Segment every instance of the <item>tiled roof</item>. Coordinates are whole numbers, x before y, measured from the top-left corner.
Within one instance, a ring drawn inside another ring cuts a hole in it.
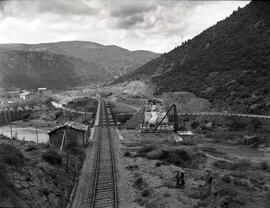
[[[70,121],[71,122],[67,122],[64,124],[57,126],[50,131],[49,133],[53,132],[58,129],[65,127],[69,127],[77,130],[83,131],[87,131],[88,129],[88,125],[83,124],[81,123]]]

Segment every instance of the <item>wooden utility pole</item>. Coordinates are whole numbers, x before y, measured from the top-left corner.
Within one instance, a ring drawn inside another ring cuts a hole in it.
[[[68,142],[69,138],[68,132],[69,132],[67,128],[66,137],[66,171],[68,174],[69,164],[69,140]]]
[[[12,139],[13,135],[12,134],[12,124],[8,116],[6,110],[5,112],[5,116],[8,123],[10,127],[10,135],[11,135],[10,139]],[[9,112],[9,111],[8,110],[8,112]]]
[[[10,130],[11,138],[11,140],[13,136],[12,131],[12,124],[13,123],[9,122],[10,126]]]
[[[37,125],[35,125],[36,132],[37,144],[39,142],[38,137]]]

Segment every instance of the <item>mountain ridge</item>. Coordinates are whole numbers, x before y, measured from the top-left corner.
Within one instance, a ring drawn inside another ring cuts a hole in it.
[[[51,89],[63,89],[78,86],[94,84],[107,81],[112,78],[112,75],[106,72],[105,68],[101,65],[92,62],[88,62],[78,58],[70,57],[63,55],[37,51],[20,51],[4,49],[0,49],[0,86],[4,89],[12,89],[16,88],[25,89],[36,88],[42,86],[46,86]]]
[[[65,55],[69,57],[71,56],[76,58],[80,58],[86,61],[99,63],[107,67],[108,71],[115,76],[118,76],[131,71],[145,63],[151,59],[159,56],[159,54],[152,52],[143,50],[139,50],[131,51],[127,49],[114,45],[103,45],[95,42],[87,41],[60,41],[60,42],[29,44],[22,43],[0,44],[0,49],[4,48],[12,50],[37,51],[47,51],[52,53]],[[133,66],[130,68],[126,68],[129,66]],[[128,70],[121,70],[124,68]]]

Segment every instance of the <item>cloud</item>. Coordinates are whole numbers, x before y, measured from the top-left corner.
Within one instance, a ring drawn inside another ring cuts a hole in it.
[[[160,0],[86,0],[11,0],[7,1],[0,1],[0,43],[17,42],[33,43],[42,42],[73,40],[85,40],[94,41],[103,44],[112,44],[121,46],[133,50],[142,49],[160,52],[165,52],[172,49],[177,45],[181,44],[182,39],[192,38],[203,30],[228,16],[239,6],[243,6],[249,2],[237,1],[194,1]]]
[[[3,13],[7,16],[27,16],[31,15],[35,17],[44,13],[52,13],[62,15],[92,15],[97,14],[98,11],[87,4],[87,1],[81,0],[7,0],[2,2]]]

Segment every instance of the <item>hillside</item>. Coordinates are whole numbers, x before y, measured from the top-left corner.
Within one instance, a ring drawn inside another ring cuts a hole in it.
[[[94,42],[82,41],[67,41],[65,42],[45,43],[29,45],[31,44],[1,44],[0,48],[3,48],[12,50],[35,51],[43,51],[50,52],[58,54],[62,54],[70,57],[71,56],[82,59],[86,61],[95,62],[101,64],[111,73],[116,76],[122,75],[125,73],[130,72],[140,66],[144,64],[148,61],[159,56],[160,55],[149,51],[130,51],[126,49],[117,46],[111,45],[106,46]]]
[[[22,88],[22,89],[31,88],[35,88],[45,86],[51,89],[60,89],[91,84],[106,81],[111,78],[111,74],[107,73],[103,66],[95,63],[85,61],[81,59],[55,54],[40,52],[17,51],[13,50],[0,49],[0,86],[5,89]]]
[[[117,82],[126,80],[147,78],[157,85],[156,93],[159,94],[163,92],[174,91],[187,91],[192,92],[197,96],[208,99],[213,105],[216,110],[229,110],[246,113],[266,114],[270,114],[270,73],[269,69],[270,63],[270,4],[267,2],[257,2],[253,1],[245,7],[236,11],[229,17],[204,31],[193,39],[186,42],[182,45],[137,69],[133,72],[117,80]]]

